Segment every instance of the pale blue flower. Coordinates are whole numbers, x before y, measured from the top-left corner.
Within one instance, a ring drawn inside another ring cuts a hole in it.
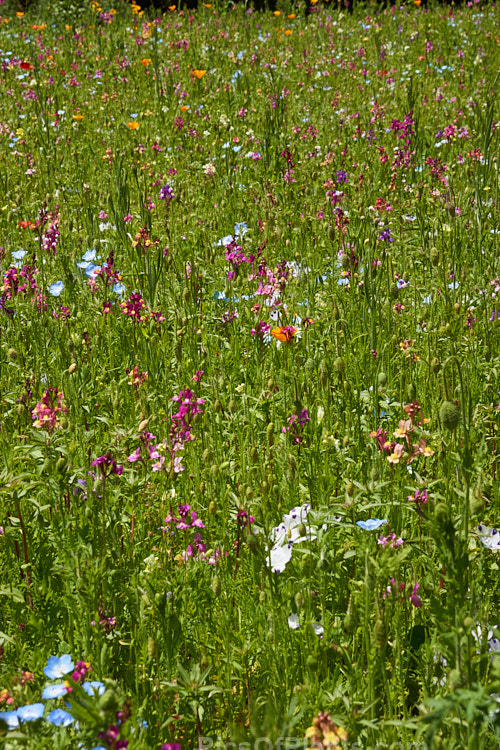
[[[47,666],[43,670],[45,675],[50,679],[60,679],[74,670],[74,666],[70,654],[65,654],[61,657],[57,657],[53,656],[49,657]]]
[[[3,720],[7,725],[9,729],[14,729],[19,727],[19,720],[17,715],[17,711],[13,710],[15,711],[0,712],[0,720]]]
[[[37,703],[33,704],[30,704],[17,708],[17,716],[21,722],[26,722],[35,721],[43,717],[45,707],[43,703]]]
[[[28,252],[22,249],[19,249],[19,250],[12,252],[12,257],[16,260],[21,260],[27,253]]]
[[[88,249],[82,257],[82,260],[87,262],[94,261],[96,258],[96,254],[97,254],[95,249]]]
[[[99,269],[100,267],[96,265],[93,263],[89,263],[85,269],[85,275],[89,278],[93,278],[95,274]]]
[[[120,295],[124,293],[126,289],[125,285],[124,285],[120,283],[116,283],[113,287],[113,292]]]
[[[57,281],[49,286],[48,289],[50,295],[56,297],[60,296],[60,295],[64,289],[64,285],[62,281]]]
[[[375,530],[379,528],[383,524],[387,523],[387,519],[369,519],[365,521],[357,521],[356,524],[361,528],[365,530]]]
[[[64,683],[56,683],[45,688],[42,694],[42,700],[47,700],[59,698],[67,693],[67,689]]]
[[[96,695],[102,695],[105,691],[105,687],[103,683],[99,681],[89,681],[82,684],[83,689],[90,697],[94,697]]]
[[[248,231],[248,230],[246,222],[240,222],[235,224],[234,229],[234,236],[242,238]]]
[[[56,726],[68,726],[74,722],[74,718],[71,714],[66,711],[62,709],[53,709],[47,718],[48,722]]]

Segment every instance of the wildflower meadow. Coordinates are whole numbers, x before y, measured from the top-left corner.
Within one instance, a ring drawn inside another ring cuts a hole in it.
[[[27,4],[0,0],[0,452],[0,748],[95,750],[311,749],[493,750],[500,747],[500,466],[500,308],[499,113],[500,12],[496,3],[359,5],[277,0],[276,9],[210,2],[189,10],[176,3],[156,11],[138,1],[57,0]]]

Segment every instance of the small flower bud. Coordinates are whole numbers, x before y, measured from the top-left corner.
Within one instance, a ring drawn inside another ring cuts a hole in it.
[[[217,509],[217,504],[212,500],[209,505],[208,507],[208,511],[210,515],[214,515],[217,513],[218,507]]]
[[[147,429],[150,420],[149,419],[149,418],[141,421],[138,428],[138,433],[142,433],[143,431]]]
[[[8,349],[8,356],[10,360],[15,361],[17,360],[18,356],[16,349],[11,347],[11,348]]]
[[[222,589],[220,578],[217,576],[213,579],[212,584],[212,590],[216,597],[219,597],[221,593]]]
[[[346,493],[349,497],[353,497],[354,493],[354,485],[352,482],[348,482],[346,486]]]

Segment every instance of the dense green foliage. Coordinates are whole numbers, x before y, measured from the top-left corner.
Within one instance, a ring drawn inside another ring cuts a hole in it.
[[[193,12],[170,11],[156,19],[135,6],[100,7],[93,2],[77,20],[32,9],[0,19],[0,254],[4,284],[0,299],[1,456],[0,545],[0,720],[0,747],[157,748],[267,739],[294,747],[374,747],[497,748],[500,742],[498,608],[498,465],[500,303],[497,73],[499,64],[500,18],[497,6],[421,10],[413,4],[346,16],[325,4],[312,6],[309,16],[285,3],[275,15],[206,5]],[[54,698],[44,697],[37,720],[24,719],[22,706],[40,703],[43,691],[70,672],[73,676]],[[103,695],[84,692],[90,677]]]

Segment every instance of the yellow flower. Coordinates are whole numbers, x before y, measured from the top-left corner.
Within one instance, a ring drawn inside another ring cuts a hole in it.
[[[207,71],[205,70],[199,70],[197,69],[192,71],[194,76],[199,80],[200,80],[203,78]]]
[[[139,123],[137,122],[131,122],[127,123],[127,125],[131,130],[135,130],[139,127]]]
[[[18,18],[22,18],[24,16],[24,12],[16,12],[16,15]]]
[[[279,17],[281,14],[281,12],[279,11],[274,11],[273,14],[277,17]]]

